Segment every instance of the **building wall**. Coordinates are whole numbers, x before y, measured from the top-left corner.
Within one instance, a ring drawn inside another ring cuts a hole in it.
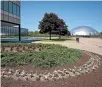
[[[20,39],[20,30],[21,32],[20,27],[20,1],[16,0],[15,1],[11,0],[5,1],[7,0],[3,1],[5,0],[1,1],[1,10],[0,8],[1,12],[0,10],[1,14],[1,28],[0,26],[1,30],[1,35],[11,36],[14,35],[12,36],[16,35],[19,36]]]
[[[10,22],[20,24],[20,1],[1,1],[1,20]]]
[[[2,30],[1,28],[1,35],[4,36],[18,36],[19,32],[18,27],[14,27],[6,26],[1,26]],[[21,36],[28,36],[28,29],[24,28],[19,29],[21,30]]]

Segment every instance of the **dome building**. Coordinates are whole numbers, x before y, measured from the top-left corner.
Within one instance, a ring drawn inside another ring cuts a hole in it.
[[[98,31],[90,27],[86,26],[80,26],[75,28],[70,31],[72,36],[98,36],[99,35]]]

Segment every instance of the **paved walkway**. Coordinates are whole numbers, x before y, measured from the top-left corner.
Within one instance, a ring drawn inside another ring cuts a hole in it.
[[[75,41],[68,41],[54,42],[41,41],[31,42],[34,43],[38,43],[51,44],[58,44],[69,47],[70,48],[74,48],[88,51],[96,53],[102,55],[102,39],[98,38],[80,38],[80,42],[78,43]]]

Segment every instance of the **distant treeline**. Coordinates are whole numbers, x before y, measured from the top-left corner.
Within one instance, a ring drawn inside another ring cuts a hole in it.
[[[48,33],[42,34],[38,31],[29,31],[28,34],[28,36],[34,36],[38,37],[39,36],[44,37],[48,37],[50,35]],[[59,36],[55,34],[54,34],[51,36]]]

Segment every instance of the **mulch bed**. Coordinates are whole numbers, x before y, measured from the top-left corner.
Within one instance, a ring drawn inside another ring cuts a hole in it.
[[[12,79],[6,79],[8,78],[4,79],[6,78],[1,78],[1,87],[102,87],[102,66],[101,64],[100,68],[99,68],[95,71],[88,74],[77,77],[70,78],[66,79],[61,79],[54,81],[50,81],[42,82],[38,81],[38,82],[27,81],[25,82],[20,80],[16,81]],[[62,70],[64,68],[68,68],[66,69],[71,68],[73,68],[75,66],[77,67],[83,64],[87,61],[88,61],[89,57],[87,54],[84,54],[83,58],[79,59],[78,61],[71,65],[68,65],[56,67],[49,69],[44,70],[39,68],[36,68],[30,65],[26,66],[9,67],[5,67],[9,69],[9,68],[16,69],[22,69],[29,72],[31,71],[32,73],[32,71],[36,72],[40,72],[44,73],[51,72],[56,69],[56,70],[58,69]],[[102,56],[100,56],[101,57],[102,59]]]

